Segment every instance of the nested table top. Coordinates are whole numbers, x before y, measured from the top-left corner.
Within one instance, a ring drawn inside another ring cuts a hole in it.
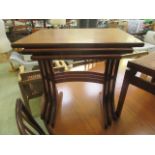
[[[115,28],[97,29],[98,28],[94,29],[43,29],[36,32],[21,39],[17,41],[12,44],[13,47],[26,48],[76,48],[129,48],[139,46],[143,46],[143,42],[131,35],[119,29]]]

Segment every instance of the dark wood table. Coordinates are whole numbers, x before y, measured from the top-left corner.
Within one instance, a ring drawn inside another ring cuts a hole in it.
[[[103,90],[102,100],[104,113],[104,124],[106,128],[111,124],[112,118],[116,119],[114,103],[114,95],[115,85],[120,58],[125,54],[132,53],[132,47],[140,47],[144,45],[141,41],[129,34],[119,29],[113,28],[107,29],[44,29],[34,33],[19,40],[13,43],[12,46],[16,48],[23,48],[22,53],[25,54],[32,54],[32,59],[38,61],[40,67],[44,88],[44,94],[45,98],[44,105],[44,109],[42,114],[42,118],[46,121],[47,124],[54,126],[54,122],[56,113],[57,105],[57,96],[56,83],[66,82],[71,81],[82,81],[99,83],[104,85]],[[105,69],[104,74],[87,71],[88,72],[79,71],[71,72],[53,73],[52,62],[55,59],[96,59],[105,60]]]

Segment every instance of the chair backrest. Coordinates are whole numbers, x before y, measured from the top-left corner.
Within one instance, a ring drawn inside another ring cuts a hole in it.
[[[5,25],[3,20],[0,19],[0,53],[3,53],[8,52],[12,50],[11,44],[6,35]]]
[[[148,43],[153,44],[155,45],[155,32],[153,31],[148,31],[144,37],[144,41]]]
[[[41,135],[45,135],[45,133],[42,129],[34,119],[33,116],[32,116],[24,105],[21,99],[17,99],[16,104],[16,118],[17,124],[20,134],[25,135],[37,135],[37,134]]]

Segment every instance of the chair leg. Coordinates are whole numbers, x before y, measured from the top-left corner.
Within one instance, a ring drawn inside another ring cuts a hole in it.
[[[155,77],[152,77],[151,82],[154,83],[155,81]]]
[[[120,117],[122,110],[124,102],[128,88],[130,81],[129,83],[129,78],[130,74],[129,76],[129,71],[126,71],[124,79],[121,90],[119,99],[117,107],[116,112],[117,117]]]
[[[19,87],[24,101],[25,106],[26,106],[30,113],[31,113],[31,109],[29,103],[29,99],[27,97],[25,91],[24,93],[24,89],[23,86],[21,82],[19,82]]]
[[[29,101],[28,99],[23,98],[24,102],[25,105],[31,114],[32,114],[30,106]]]

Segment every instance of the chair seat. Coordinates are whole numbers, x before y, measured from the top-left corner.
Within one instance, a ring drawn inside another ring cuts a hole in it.
[[[155,52],[154,52],[152,53],[151,53],[147,55],[142,57],[129,62],[128,63],[127,67],[128,65],[128,67],[141,72],[151,76],[155,77]]]

